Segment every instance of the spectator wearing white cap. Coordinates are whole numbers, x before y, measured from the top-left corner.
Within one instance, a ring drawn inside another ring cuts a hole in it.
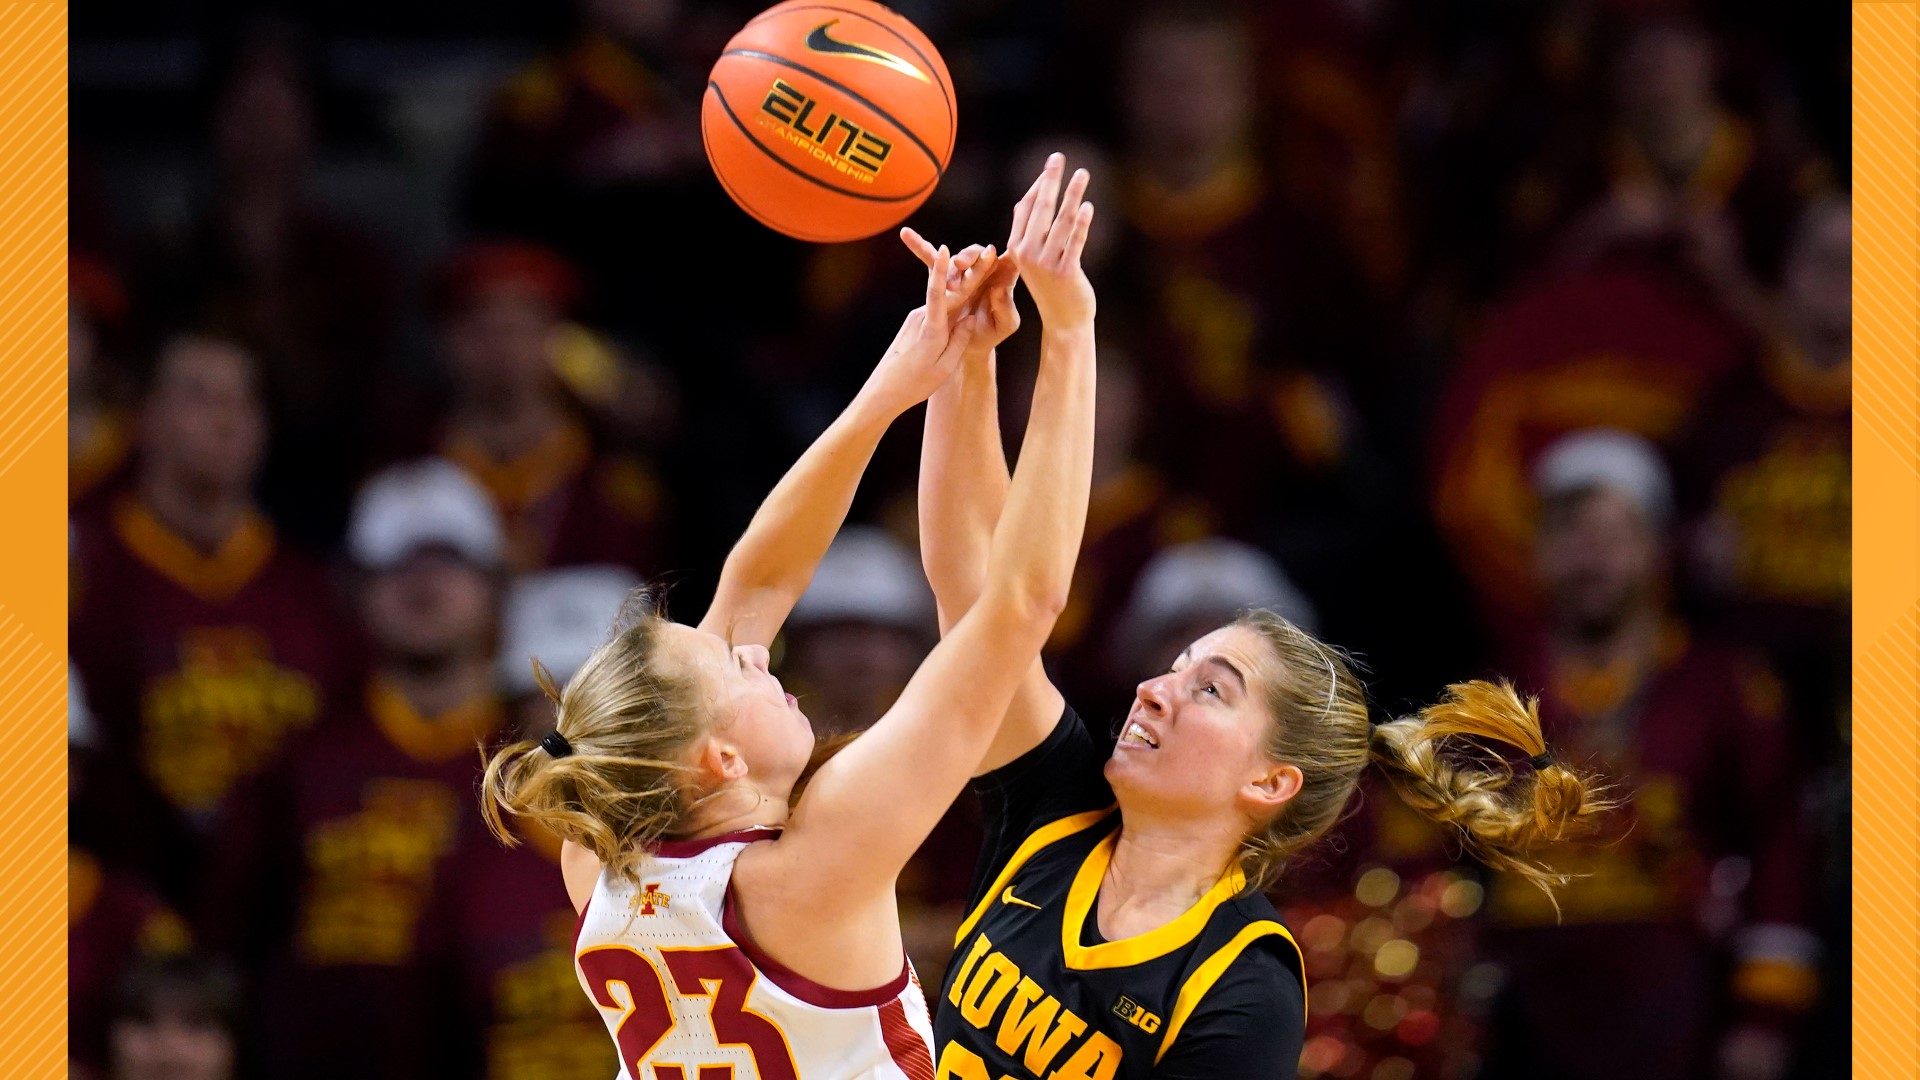
[[[1319,621],[1313,604],[1271,556],[1247,543],[1216,537],[1175,545],[1156,554],[1143,569],[1115,626],[1110,657],[1122,679],[1164,670],[1191,640],[1251,609],[1265,607],[1312,634]]]
[[[483,749],[508,733],[494,659],[506,564],[504,531],[490,498],[467,473],[447,461],[429,458],[395,466],[373,477],[357,494],[348,528],[347,552],[356,569],[354,596],[372,654],[366,677],[332,723],[291,748],[283,768],[234,802],[225,820],[202,929],[211,944],[257,964],[263,1042],[271,1074],[301,1080],[343,1076],[394,1078],[430,1074],[458,1036],[438,1027],[436,928],[429,913],[444,866],[462,834],[478,826],[475,795]]]
[[[461,468],[442,459],[428,458],[388,469],[367,482],[355,500],[347,538],[348,554],[364,575],[359,592],[361,614],[380,660],[381,677],[390,679],[421,707],[431,712],[492,689],[492,645],[507,549],[500,519],[485,491]]]
[[[1817,939],[1805,928],[1807,860],[1796,817],[1800,766],[1787,747],[1779,684],[1757,659],[1682,624],[1670,611],[1668,585],[1673,514],[1672,486],[1660,452],[1647,440],[1618,430],[1574,431],[1548,447],[1534,463],[1534,489],[1542,503],[1533,559],[1544,610],[1530,647],[1510,665],[1525,687],[1540,692],[1541,725],[1556,754],[1592,763],[1635,797],[1609,829],[1617,842],[1558,862],[1574,879],[1551,906],[1527,883],[1497,872],[1489,882],[1487,909],[1491,957],[1506,968],[1497,1021],[1514,1034],[1498,1044],[1488,1072],[1504,1076],[1779,1077],[1791,1054],[1791,1033],[1816,992]],[[1624,1013],[1611,1005],[1630,997],[1641,1005]]]
[[[540,669],[544,669],[553,690],[563,686],[596,649],[607,640],[626,598],[643,584],[636,574],[622,566],[603,565],[564,568],[523,575],[510,586],[503,609],[498,671],[501,686],[514,712],[517,732],[523,737],[538,737],[553,727],[553,705],[541,684]]]
[[[1573,433],[1550,445],[1535,462],[1534,487],[1542,505],[1534,565],[1547,611],[1556,631],[1584,639],[1612,636],[1631,622],[1647,635],[1656,631],[1664,613],[1668,530],[1673,508],[1671,479],[1657,447],[1638,435],[1611,429],[1593,429]]]
[[[931,648],[936,630],[932,595],[919,568],[916,556],[880,527],[852,525],[839,532],[787,622],[782,670],[823,734],[865,730],[888,709]]]

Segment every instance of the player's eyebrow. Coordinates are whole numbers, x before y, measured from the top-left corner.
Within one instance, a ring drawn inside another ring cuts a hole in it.
[[[1235,665],[1218,655],[1210,655],[1199,663],[1212,664],[1225,669],[1236,681],[1239,685],[1239,689],[1244,692],[1247,684],[1245,676]]]

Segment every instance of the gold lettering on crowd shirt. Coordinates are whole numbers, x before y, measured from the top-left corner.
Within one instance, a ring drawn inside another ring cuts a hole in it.
[[[452,844],[458,812],[458,799],[446,785],[430,781],[379,779],[367,783],[360,812],[320,824],[306,839],[307,879],[297,939],[301,958],[314,965],[349,964],[394,965],[409,962],[414,956],[419,918],[430,895],[437,866]]]
[[[264,767],[280,749],[288,735],[311,725],[319,709],[319,693],[312,679],[302,673],[275,665],[266,638],[246,627],[188,630],[180,643],[181,667],[148,682],[142,699],[142,752],[144,764],[159,791],[174,805],[191,814],[210,814],[238,781]]]
[[[573,963],[572,936],[575,918],[570,910],[550,916],[542,934],[547,948],[523,961],[503,967],[493,979],[494,1018],[487,1035],[487,1080],[603,1080],[619,1070],[614,1047],[589,999],[581,993]]]
[[[1745,591],[1757,599],[1814,604],[1844,604],[1851,593],[1851,477],[1849,456],[1838,440],[1784,438],[1761,457],[1731,472],[1720,485],[1720,508],[1739,529],[1738,580]]]
[[[1123,1047],[1100,1031],[1089,1031],[1086,1023],[1000,952],[994,950],[985,934],[976,936],[946,997],[968,1024],[981,1031],[995,1030],[994,1020],[1000,1017],[993,1043],[1008,1055],[1019,1055],[1029,1077],[1002,1076],[999,1080],[1111,1080],[1117,1074],[1123,1055]],[[949,1041],[938,1058],[936,1080],[995,1080],[980,1055]],[[1052,1066],[1072,1044],[1072,1049],[1056,1071]]]

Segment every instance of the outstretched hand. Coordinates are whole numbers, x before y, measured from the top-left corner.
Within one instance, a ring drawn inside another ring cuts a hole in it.
[[[908,314],[894,340],[871,375],[864,390],[897,414],[927,399],[955,371],[963,350],[956,347],[956,325],[977,293],[992,276],[999,259],[993,247],[970,247],[955,256],[943,245],[934,250],[929,263],[925,303]]]
[[[1095,293],[1080,262],[1093,219],[1094,205],[1084,200],[1091,174],[1079,168],[1065,184],[1064,198],[1061,189],[1065,163],[1063,154],[1051,154],[1039,176],[1015,208],[1007,252],[1017,264],[1042,319],[1051,330],[1082,328],[1091,325],[1096,309]]]
[[[971,298],[960,306],[953,322],[953,334],[948,348],[957,348],[965,355],[980,356],[990,352],[1012,335],[1020,327],[1020,317],[1014,299],[1014,288],[1020,278],[1017,260],[989,246],[983,249],[971,246],[954,259],[959,270],[962,258],[972,253],[980,253],[964,270],[965,274],[978,275],[977,287],[968,287],[956,282],[954,287],[971,293]],[[903,226],[899,235],[909,251],[929,267],[933,266],[938,249],[914,230]]]

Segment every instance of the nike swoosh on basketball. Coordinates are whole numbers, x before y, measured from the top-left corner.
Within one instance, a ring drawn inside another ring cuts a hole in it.
[[[1013,887],[1009,885],[1004,890],[1001,896],[1001,902],[1025,907],[1040,911],[1042,906],[1019,898],[1014,895]]]
[[[924,82],[931,82],[928,76],[912,64],[898,56],[880,49],[865,45],[837,40],[827,33],[828,29],[840,20],[834,19],[821,24],[810,31],[804,40],[806,47],[817,52],[877,63]]]

